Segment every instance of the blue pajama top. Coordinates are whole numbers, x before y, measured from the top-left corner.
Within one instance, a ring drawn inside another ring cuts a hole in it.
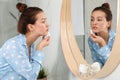
[[[88,44],[91,51],[92,58],[94,62],[99,62],[101,66],[102,67],[103,67],[110,54],[110,52],[112,48],[114,42],[115,36],[116,35],[114,31],[110,30],[109,33],[109,37],[108,44],[102,47],[100,47],[98,43],[93,42],[91,38],[89,36],[88,40]]]
[[[27,47],[25,35],[20,34],[6,41],[4,45],[0,48],[0,80],[37,80],[37,77],[42,65],[41,65],[44,58],[44,54],[43,51],[39,51],[34,49],[34,44],[31,45],[31,54],[29,57],[28,51],[28,47]]]

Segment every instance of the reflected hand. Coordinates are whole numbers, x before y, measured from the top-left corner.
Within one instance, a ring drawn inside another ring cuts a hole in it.
[[[105,40],[101,37],[94,34],[90,34],[90,36],[93,42],[94,42],[98,43],[100,47],[105,46],[103,45],[107,45],[106,44]]]

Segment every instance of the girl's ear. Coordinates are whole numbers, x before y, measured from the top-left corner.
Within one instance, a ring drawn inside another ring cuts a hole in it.
[[[108,21],[107,27],[109,28],[111,26],[112,22],[113,21]]]
[[[34,26],[32,24],[28,24],[28,31],[30,31],[30,32],[34,30]]]

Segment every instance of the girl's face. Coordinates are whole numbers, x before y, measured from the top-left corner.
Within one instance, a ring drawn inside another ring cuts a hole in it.
[[[106,20],[106,15],[103,11],[97,10],[99,11],[94,11],[91,16],[91,28],[94,33],[97,33],[104,32],[108,31],[108,28],[111,24],[111,22]]]
[[[36,19],[37,17],[36,23],[35,21],[34,28],[35,28],[34,31],[38,36],[42,36],[47,35],[49,28],[48,27],[48,23],[47,23],[45,14],[43,12],[39,12],[41,13],[37,14]]]

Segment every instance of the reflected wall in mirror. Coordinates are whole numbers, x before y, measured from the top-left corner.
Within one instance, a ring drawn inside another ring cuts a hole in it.
[[[111,0],[101,1],[96,4],[96,6],[92,5],[92,9],[90,6],[90,9],[87,7],[87,10],[83,11],[84,12],[90,11],[87,13],[83,13],[85,18],[84,20],[83,18],[83,23],[81,24],[85,25],[85,29],[84,27],[84,25],[82,29],[85,31],[83,31],[85,36],[84,37],[81,43],[83,43],[84,44],[80,44],[80,49],[78,48],[78,46],[76,42],[76,38],[75,40],[76,35],[74,35],[76,31],[73,32],[73,29],[75,25],[74,26],[74,22],[79,22],[77,23],[76,24],[76,25],[80,23],[79,20],[75,19],[75,20],[76,21],[72,20],[76,14],[74,13],[75,11],[74,9],[80,9],[78,8],[74,8],[71,9],[72,6],[70,6],[74,4],[70,3],[74,1],[68,0],[63,0],[63,3],[61,13],[61,42],[64,55],[69,68],[70,68],[71,72],[76,76],[82,78],[88,78],[86,79],[95,78],[104,77],[108,75],[116,68],[119,63],[120,58],[117,56],[119,56],[119,52],[120,52],[118,48],[117,49],[116,45],[118,46],[119,41],[117,40],[120,40],[120,36],[118,31],[119,29],[118,30],[120,23],[119,25],[120,21],[120,20],[118,20],[117,31],[116,29],[117,33],[115,38],[115,42],[113,43],[112,50],[108,59],[107,60],[107,61],[103,68],[97,73],[91,75],[91,73],[89,74],[90,73],[83,75],[81,75],[81,74],[78,70],[80,64],[84,64],[84,65],[88,66],[89,69],[90,65],[90,64],[85,61],[89,61],[88,60],[90,61],[90,63],[93,63],[89,60],[90,57],[86,57],[86,55],[90,54],[89,46],[87,50],[85,46],[88,45],[88,31],[90,28],[90,21],[91,15],[90,15],[92,11],[94,8],[103,5],[101,4],[106,2],[115,3],[111,1],[113,0]],[[118,8],[117,4],[118,0],[117,1],[113,6],[114,8],[113,8],[112,8],[113,10],[113,14],[114,12],[113,16],[114,17],[113,19],[114,25],[112,23],[113,29],[117,28],[116,27],[117,22],[116,18],[117,11],[114,11],[115,8]],[[90,3],[86,1],[89,1],[87,0],[85,0],[85,2],[82,3],[85,3]],[[86,9],[85,5],[85,4],[83,6],[84,8],[85,6],[85,10]],[[84,49],[85,47],[85,50],[81,50],[81,51],[79,50],[82,49]],[[111,69],[109,66],[112,64]],[[81,40],[77,40],[79,44],[79,42]],[[85,44],[84,47],[81,45]],[[110,3],[110,8],[112,5]],[[92,2],[91,0],[91,3],[95,2],[94,1]],[[88,5],[91,6],[88,4],[86,4],[88,7]],[[79,11],[77,10],[76,10],[77,13]],[[75,3],[79,3],[81,2],[77,2]],[[87,54],[87,51],[89,51],[89,52]],[[115,4],[116,6],[116,7],[114,6]],[[73,12],[72,9],[74,10]],[[84,59],[89,59],[87,60]],[[79,27],[81,27],[80,25]],[[80,37],[79,39],[81,39]],[[84,52],[85,52],[84,54],[83,52]],[[82,52],[83,54],[82,56]],[[120,16],[120,13],[119,14]],[[84,48],[81,48],[82,47]]]

